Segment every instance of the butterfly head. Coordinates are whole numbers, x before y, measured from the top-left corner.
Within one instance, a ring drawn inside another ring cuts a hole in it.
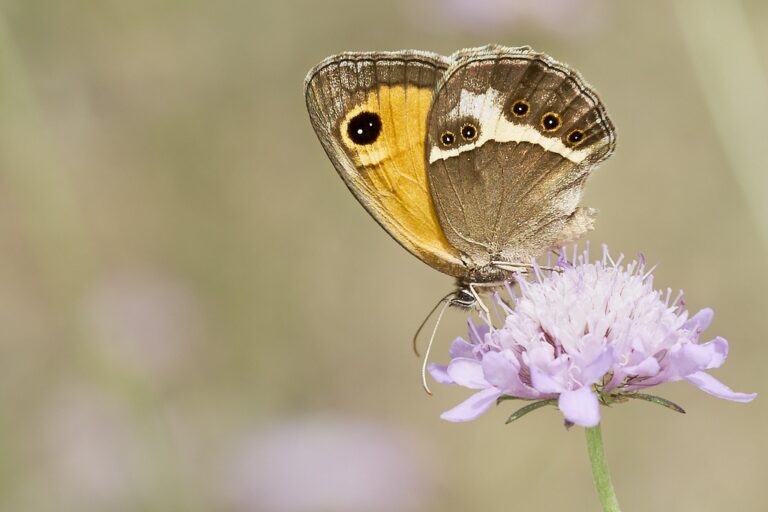
[[[477,304],[477,300],[475,296],[469,289],[463,288],[458,288],[452,298],[450,298],[449,303],[451,305],[463,309],[468,309],[472,308]]]

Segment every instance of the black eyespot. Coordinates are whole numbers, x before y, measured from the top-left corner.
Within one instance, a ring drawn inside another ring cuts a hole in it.
[[[530,110],[530,106],[527,101],[523,100],[517,100],[512,106],[512,113],[518,117],[522,117],[526,115]]]
[[[362,145],[367,145],[376,141],[381,133],[382,127],[381,119],[379,115],[372,112],[365,111],[358,114],[350,120],[347,126],[347,133],[349,137],[355,144]]]
[[[541,124],[545,131],[554,131],[559,127],[561,123],[559,115],[555,113],[551,112],[546,114],[542,117]]]
[[[575,146],[579,144],[583,141],[585,134],[582,130],[575,129],[569,133],[567,137],[567,141],[572,145]]]
[[[461,132],[462,137],[468,141],[474,140],[477,136],[477,129],[472,124],[467,124],[462,127]]]
[[[447,131],[442,134],[440,139],[443,145],[446,146],[451,146],[455,141],[455,136],[452,132],[448,131]]]

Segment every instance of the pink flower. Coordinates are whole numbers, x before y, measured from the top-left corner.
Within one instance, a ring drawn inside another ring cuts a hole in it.
[[[222,509],[237,511],[283,512],[373,512],[426,510],[433,492],[428,456],[419,440],[400,430],[364,420],[332,417],[314,417],[281,422],[256,432],[235,446],[232,454],[227,456],[220,472],[223,482],[220,500]]]
[[[681,293],[671,301],[671,289],[665,293],[653,288],[652,269],[647,271],[642,258],[623,267],[620,259],[614,263],[605,247],[601,261],[590,262],[587,250],[577,257],[575,249],[572,264],[563,258],[558,263],[563,271],[547,273],[535,267],[535,279],[530,280],[518,275],[519,297],[508,287],[514,309],[497,294],[495,300],[507,314],[502,327],[470,325],[469,341],[457,338],[450,349],[451,361],[447,366],[430,365],[430,374],[440,383],[457,384],[479,391],[440,417],[449,421],[469,421],[477,418],[501,397],[556,401],[567,422],[587,427],[596,426],[600,420],[599,403],[611,403],[630,398],[640,390],[666,382],[685,379],[711,395],[732,401],[749,402],[757,396],[733,391],[705,371],[723,365],[728,353],[728,342],[720,336],[706,343],[699,343],[700,334],[709,326],[713,316],[712,309],[703,309],[689,319]]]
[[[538,31],[546,31],[559,36],[569,38],[581,37],[595,30],[605,17],[608,4],[602,0],[421,0],[421,2],[407,2],[402,5],[408,9],[409,15],[421,23],[435,29],[450,30],[460,29],[485,35],[490,31],[511,31],[522,29]],[[429,13],[425,16],[413,16],[414,8],[419,13]]]
[[[92,329],[95,340],[103,345],[106,354],[113,357],[121,366],[133,371],[139,376],[162,382],[174,377],[184,370],[206,330],[205,311],[198,297],[186,283],[172,276],[145,269],[127,269],[110,274],[92,289],[86,299],[85,322]]]
[[[68,384],[53,393],[40,424],[42,428],[41,435],[42,459],[39,468],[39,477],[46,487],[48,495],[57,496],[59,510],[127,510],[134,497],[142,495],[147,491],[152,472],[149,458],[135,425],[123,404],[99,390],[76,384]]]

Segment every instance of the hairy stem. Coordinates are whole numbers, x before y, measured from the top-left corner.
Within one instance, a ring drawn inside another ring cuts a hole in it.
[[[603,512],[620,512],[619,504],[612,484],[604,451],[600,424],[597,426],[585,429],[587,441],[587,446],[592,470],[593,478]]]

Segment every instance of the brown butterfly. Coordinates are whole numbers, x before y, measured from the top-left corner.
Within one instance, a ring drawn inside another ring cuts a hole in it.
[[[531,48],[493,45],[461,50],[448,57],[421,51],[344,53],[327,58],[310,71],[305,82],[305,95],[311,122],[329,158],[355,197],[394,239],[426,264],[457,279],[457,288],[440,302],[465,307],[477,305],[487,312],[476,289],[479,285],[494,287],[531,266],[531,261],[547,251],[573,240],[591,229],[597,210],[577,206],[587,178],[596,165],[611,155],[615,145],[615,130],[600,99],[578,72]]]
[[[513,272],[529,267],[531,260],[552,248],[573,240],[592,228],[596,210],[577,206],[585,181],[596,165],[610,155],[615,146],[615,130],[600,99],[578,72],[528,47],[509,48],[495,45],[461,50],[449,57],[421,51],[344,53],[327,58],[309,72],[305,84],[306,101],[313,126],[328,156],[353,194],[386,231],[406,249],[432,267],[457,279],[458,286],[449,302],[468,307],[479,301],[475,286],[495,285],[511,278]]]
[[[416,50],[389,52],[347,52],[327,58],[309,72],[305,82],[305,96],[312,125],[331,161],[353,194],[373,217],[397,242],[430,266],[457,279],[457,289],[440,301],[445,303],[437,323],[448,305],[471,307],[476,305],[487,312],[475,288],[496,286],[530,267],[533,258],[575,239],[592,228],[596,210],[577,206],[586,180],[597,164],[609,157],[615,146],[616,132],[599,97],[575,70],[527,47],[514,48],[492,45],[461,50],[449,57]]]

